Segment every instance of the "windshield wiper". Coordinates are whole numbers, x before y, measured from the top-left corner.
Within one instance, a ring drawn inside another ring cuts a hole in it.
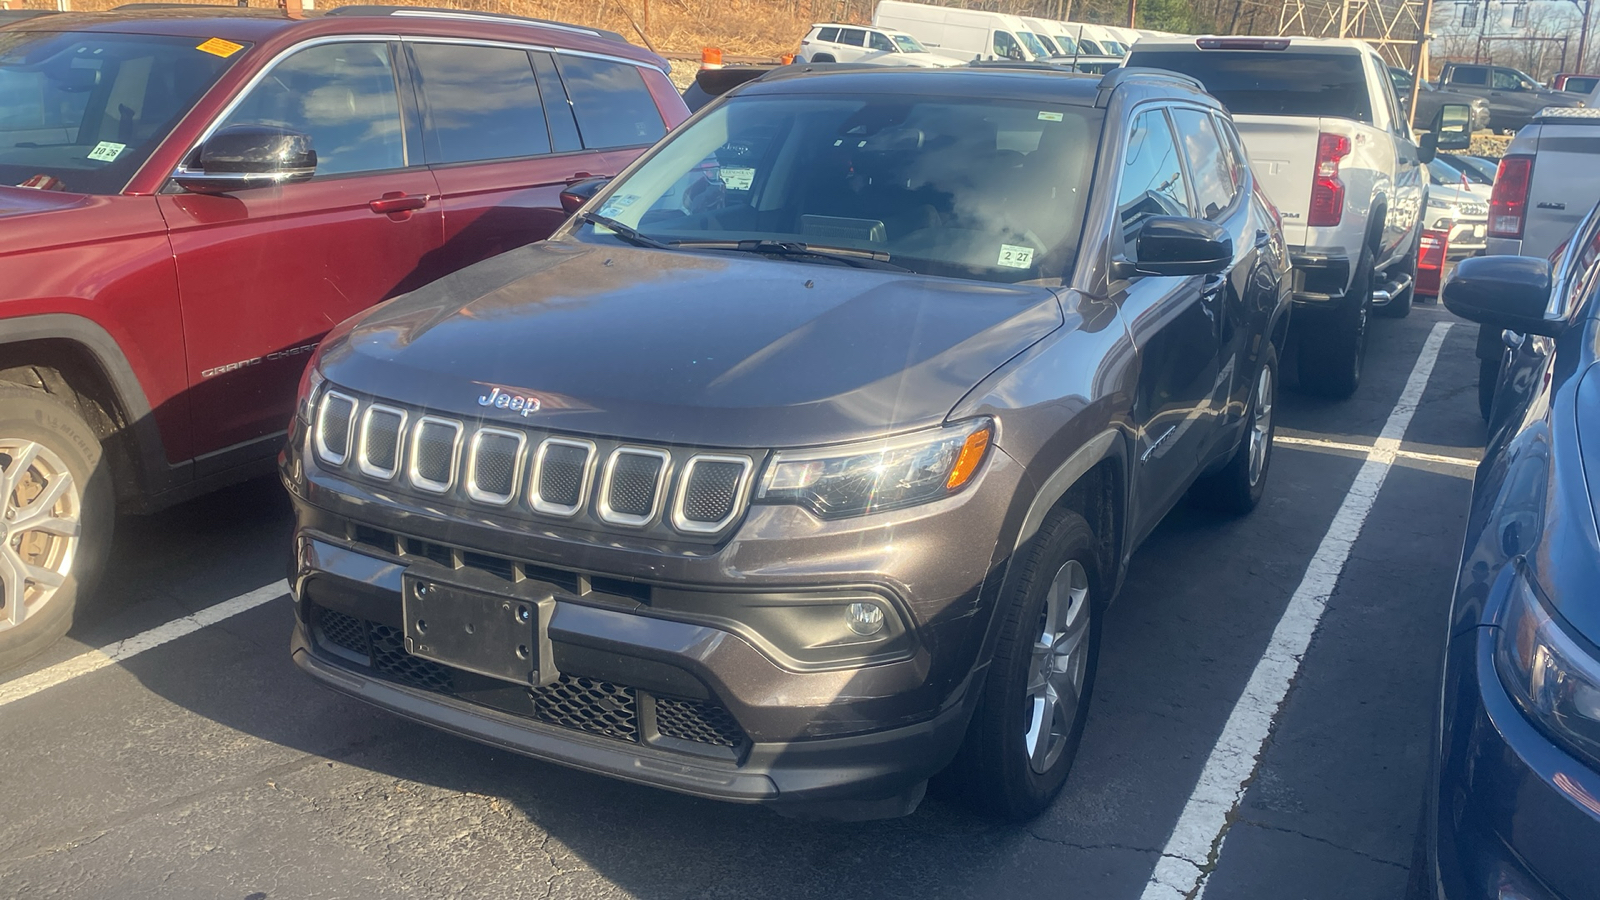
[[[889,262],[890,256],[887,252],[838,247],[821,247],[793,241],[759,240],[721,241],[695,240],[691,241],[673,241],[671,245],[676,248],[726,250],[796,258],[806,258],[833,261],[854,267],[904,272],[912,271]]]
[[[653,249],[672,250],[676,247],[649,237],[629,226],[612,218],[592,212],[583,212],[579,214],[580,219],[592,225],[608,228],[619,238],[634,245]]]

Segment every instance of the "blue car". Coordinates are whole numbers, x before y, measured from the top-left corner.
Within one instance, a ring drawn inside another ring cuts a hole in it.
[[[1444,289],[1444,303],[1455,313],[1507,334],[1506,358],[1493,402],[1487,453],[1478,470],[1452,609],[1433,782],[1427,810],[1428,874],[1439,900],[1583,900],[1600,897],[1600,535],[1596,525],[1600,491],[1600,214],[1591,210],[1554,268],[1544,259],[1494,255],[1465,260]]]

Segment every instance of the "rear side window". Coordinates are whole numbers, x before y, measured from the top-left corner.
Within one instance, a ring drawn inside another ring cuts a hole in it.
[[[1166,69],[1195,77],[1235,115],[1303,116],[1344,118],[1371,124],[1373,117],[1360,53],[1301,53],[1292,51],[1162,50],[1133,50],[1127,65]]]
[[[866,31],[859,29],[841,29],[840,34],[839,43],[859,47],[865,45]]]
[[[1235,189],[1232,170],[1210,116],[1202,111],[1190,109],[1173,109],[1172,114],[1188,160],[1193,181],[1197,205],[1205,219],[1216,219],[1232,205]]]
[[[1177,145],[1166,117],[1161,110],[1147,110],[1136,117],[1128,138],[1118,194],[1118,213],[1124,227],[1124,237],[1131,237],[1132,229],[1145,219],[1156,216],[1191,216],[1187,190]]]
[[[560,74],[570,100],[584,145],[589,150],[646,145],[658,140],[667,130],[656,105],[636,67],[630,64],[564,55],[559,57]]]
[[[838,27],[822,28],[818,33],[817,38],[818,41],[833,43],[838,41],[839,31]]]
[[[431,161],[447,163],[521,157],[550,153],[551,145],[540,96],[528,54],[521,50],[436,44],[412,45],[421,90],[428,107]]]
[[[1483,86],[1487,85],[1487,70],[1482,67],[1457,67],[1452,70],[1450,80],[1451,84]]]
[[[1224,150],[1228,158],[1231,169],[1232,181],[1235,189],[1241,188],[1245,182],[1247,159],[1240,140],[1230,121],[1220,116],[1214,116],[1213,120],[1222,139]]]

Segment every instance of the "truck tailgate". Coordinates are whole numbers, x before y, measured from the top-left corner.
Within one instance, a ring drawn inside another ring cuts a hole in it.
[[[1533,126],[1538,130],[1521,254],[1544,258],[1570,236],[1579,223],[1600,199],[1600,120],[1587,120],[1582,124],[1545,124]],[[1513,148],[1513,152],[1525,152],[1520,148]]]
[[[1234,116],[1234,122],[1246,149],[1255,176],[1282,215],[1285,240],[1292,246],[1304,246],[1307,242],[1307,222],[1319,134],[1325,130],[1347,133],[1349,125],[1332,119],[1325,129],[1324,120],[1314,117],[1254,116]]]

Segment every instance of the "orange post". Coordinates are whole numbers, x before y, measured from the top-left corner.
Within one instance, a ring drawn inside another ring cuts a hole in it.
[[[719,69],[723,67],[723,55],[720,48],[707,47],[702,49],[702,69]]]

